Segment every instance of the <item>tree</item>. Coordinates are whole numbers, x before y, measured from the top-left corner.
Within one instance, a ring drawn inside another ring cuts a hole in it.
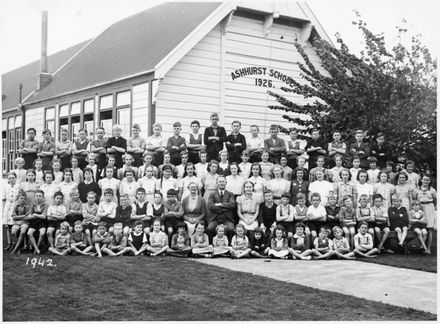
[[[437,62],[431,56],[427,48],[422,44],[420,35],[412,37],[409,50],[400,42],[389,51],[386,47],[383,34],[376,35],[371,32],[357,12],[357,21],[353,22],[362,33],[366,46],[359,57],[351,53],[339,34],[336,35],[339,49],[321,39],[316,39],[312,43],[321,61],[321,68],[312,63],[304,49],[299,43],[294,43],[304,61],[298,63],[304,83],[294,81],[292,88],[281,87],[285,93],[295,93],[306,99],[313,99],[312,103],[302,105],[295,103],[272,91],[267,92],[276,99],[279,105],[270,105],[269,109],[276,109],[285,111],[283,118],[296,124],[310,128],[315,125],[320,128],[324,138],[331,139],[332,130],[340,130],[346,139],[352,138],[356,130],[361,129],[366,131],[366,138],[371,141],[379,131],[385,134],[394,158],[403,155],[420,163],[428,161],[432,167],[436,164],[436,98],[437,79],[436,74]],[[311,121],[288,115],[293,112],[311,115]],[[406,36],[407,30],[397,26],[400,39]],[[301,134],[304,138],[306,132],[302,130]],[[323,69],[329,74],[319,71]]]

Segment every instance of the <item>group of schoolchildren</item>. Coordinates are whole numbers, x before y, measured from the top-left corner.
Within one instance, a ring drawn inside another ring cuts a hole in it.
[[[153,135],[143,140],[138,123],[132,126],[132,136],[127,140],[121,136],[122,128],[114,124],[112,137],[104,139],[105,130],[100,126],[95,132],[96,140],[89,140],[85,129],[79,130],[78,139],[72,142],[66,129],[61,129],[59,141],[54,142],[50,130],[43,130],[43,143],[36,142],[36,130],[30,127],[19,151],[21,156],[15,160],[15,169],[8,172],[8,184],[3,190],[3,222],[6,230],[8,246],[4,249],[16,254],[27,249],[38,255],[47,248],[51,253],[60,255],[73,254],[104,256],[131,255],[212,256],[290,258],[303,260],[337,258],[373,257],[382,252],[394,253],[387,243],[390,231],[396,231],[399,248],[403,249],[409,231],[415,231],[424,254],[430,254],[433,234],[436,224],[436,191],[431,185],[432,175],[428,173],[419,174],[413,161],[394,163],[382,133],[378,133],[373,144],[364,143],[364,131],[356,131],[354,142],[348,145],[342,141],[340,132],[334,131],[332,143],[324,143],[317,129],[311,130],[311,138],[306,141],[298,139],[298,131],[291,128],[288,142],[278,137],[279,129],[274,125],[270,127],[270,138],[262,139],[257,125],[251,125],[249,139],[240,133],[241,123],[234,120],[230,136],[219,124],[218,114],[213,113],[210,118],[212,124],[201,135],[199,122],[195,120],[190,125],[191,131],[186,138],[180,135],[182,125],[177,121],[173,126],[173,136],[167,139],[162,137],[160,124],[153,124]]]

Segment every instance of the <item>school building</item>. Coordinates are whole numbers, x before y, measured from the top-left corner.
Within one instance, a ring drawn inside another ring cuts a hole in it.
[[[133,123],[140,124],[142,137],[151,135],[153,122],[162,123],[164,136],[170,136],[174,121],[181,121],[184,133],[190,132],[190,122],[196,118],[202,125],[201,132],[209,125],[209,113],[219,112],[221,125],[230,133],[232,120],[242,121],[242,133],[247,137],[251,124],[259,125],[262,136],[267,136],[270,125],[275,123],[287,127],[293,126],[282,118],[283,111],[268,109],[277,102],[267,93],[268,89],[285,95],[280,87],[290,87],[290,79],[302,80],[297,62],[303,61],[294,45],[295,41],[301,43],[313,62],[320,63],[311,43],[314,38],[330,39],[306,3],[302,2],[270,3],[195,2],[189,3],[180,2],[162,4],[116,22],[94,38],[47,57],[44,31],[47,25],[47,16],[43,15],[42,55],[40,60],[2,75],[2,168],[4,172],[10,170],[16,157],[19,143],[26,135],[26,128],[33,127],[37,130],[37,140],[41,141],[43,128],[51,129],[54,139],[58,140],[61,128],[67,128],[73,140],[79,129],[84,127],[93,137],[93,130],[101,124],[110,137],[112,124],[120,124],[123,129],[123,137],[129,138]],[[297,96],[290,94],[287,98],[302,103]]]

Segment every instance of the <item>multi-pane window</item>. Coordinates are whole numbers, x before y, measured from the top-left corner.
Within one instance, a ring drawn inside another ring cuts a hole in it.
[[[45,108],[45,128],[50,130],[53,138],[55,135],[55,107]]]
[[[85,128],[90,136],[94,131],[94,99],[88,99],[83,102],[83,110],[84,108],[83,117],[84,121],[83,124],[84,130]]]
[[[131,91],[126,91],[117,93],[116,98],[117,116],[116,123],[120,125],[122,129],[122,136],[126,138],[130,137],[130,113],[131,95]]]
[[[107,137],[111,137],[112,135],[113,117],[113,95],[107,95],[105,96],[101,96],[100,99],[100,119],[99,117],[100,122],[100,126],[104,128],[105,130],[105,136]]]

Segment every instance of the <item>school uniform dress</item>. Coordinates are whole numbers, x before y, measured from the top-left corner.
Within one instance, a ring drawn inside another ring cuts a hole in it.
[[[75,141],[73,145],[73,149],[76,150],[85,150],[90,151],[90,144],[89,140],[85,139],[85,140],[81,142],[79,141]],[[87,166],[86,155],[82,154],[72,154],[77,158],[78,162],[78,167],[83,170]],[[96,174],[93,175],[96,176]]]
[[[123,166],[123,162],[122,157],[125,153],[117,152],[118,151],[112,152],[108,152],[108,149],[114,146],[124,149],[126,152],[127,145],[127,141],[125,138],[121,137],[115,138],[117,137],[111,137],[106,141],[105,146],[106,150],[107,148],[107,153],[114,156],[115,160],[115,166],[116,168],[120,168]]]
[[[268,254],[271,256],[278,258],[282,258],[286,257],[289,253],[288,248],[288,239],[284,238],[279,239],[275,237],[271,239],[271,247]],[[275,248],[281,248],[281,250],[275,250]]]
[[[205,128],[204,135],[204,143],[206,146],[207,157],[207,161],[215,160],[219,161],[219,153],[223,148],[223,144],[226,140],[227,135],[224,127],[218,126],[216,127],[210,126]],[[208,138],[213,136],[219,137],[219,141],[213,139],[209,140]]]
[[[193,148],[188,147],[187,149],[188,153],[188,161],[194,163],[192,164],[196,164],[200,162],[200,158],[199,154],[200,150],[197,150]],[[189,133],[187,139],[186,139],[189,144],[196,145],[202,145],[203,143],[203,135],[198,133],[196,138],[193,133]]]
[[[231,133],[231,134],[226,137],[226,146],[228,153],[229,157],[228,158],[230,163],[234,162],[238,163],[237,164],[241,162],[241,156],[242,152],[246,149],[246,140],[244,136],[240,133],[236,134],[236,135]],[[235,144],[240,144],[240,146],[236,146]]]
[[[217,237],[219,236],[217,234],[213,239],[212,243],[213,247],[213,255],[224,255],[230,252],[231,248],[229,245],[229,242],[227,236],[225,235],[224,234],[222,238]]]
[[[401,204],[404,207],[408,210],[410,210],[410,197],[413,193],[413,191],[412,186],[408,183],[406,183],[402,185],[397,184],[394,188],[395,194],[400,197],[402,201]]]
[[[242,216],[246,221],[241,219],[237,222],[243,225],[246,230],[253,231],[259,225],[258,220],[258,214],[256,217],[255,214],[259,208],[259,203],[258,198],[253,195],[249,197],[245,195],[242,195],[236,198],[237,207],[240,209]]]
[[[139,250],[142,246],[144,244],[148,242],[146,235],[142,230],[138,235],[137,233],[133,231],[129,235],[128,241],[133,245],[136,250]],[[151,232],[150,236],[152,234]]]
[[[414,194],[415,199],[419,200],[421,204],[422,209],[425,214],[427,220],[427,224],[426,228],[436,228],[436,224],[437,212],[435,208],[434,202],[437,198],[437,194],[434,188],[431,187],[427,189],[425,188],[415,189]]]
[[[269,153],[270,157],[270,161],[275,164],[280,164],[280,160],[282,152],[284,152],[286,146],[284,140],[278,137],[274,138],[276,139],[271,138],[265,139],[264,142],[264,147]],[[270,151],[271,148],[277,149],[281,149],[282,148],[284,150],[274,151]]]
[[[25,163],[23,167],[25,170],[33,168],[33,164],[35,160],[36,160],[38,156],[37,155],[39,145],[39,142],[34,139],[35,140],[24,139],[20,144],[20,149],[25,149],[23,148],[32,149],[36,149],[37,151],[33,153],[24,152],[20,154],[23,159],[24,159]]]

